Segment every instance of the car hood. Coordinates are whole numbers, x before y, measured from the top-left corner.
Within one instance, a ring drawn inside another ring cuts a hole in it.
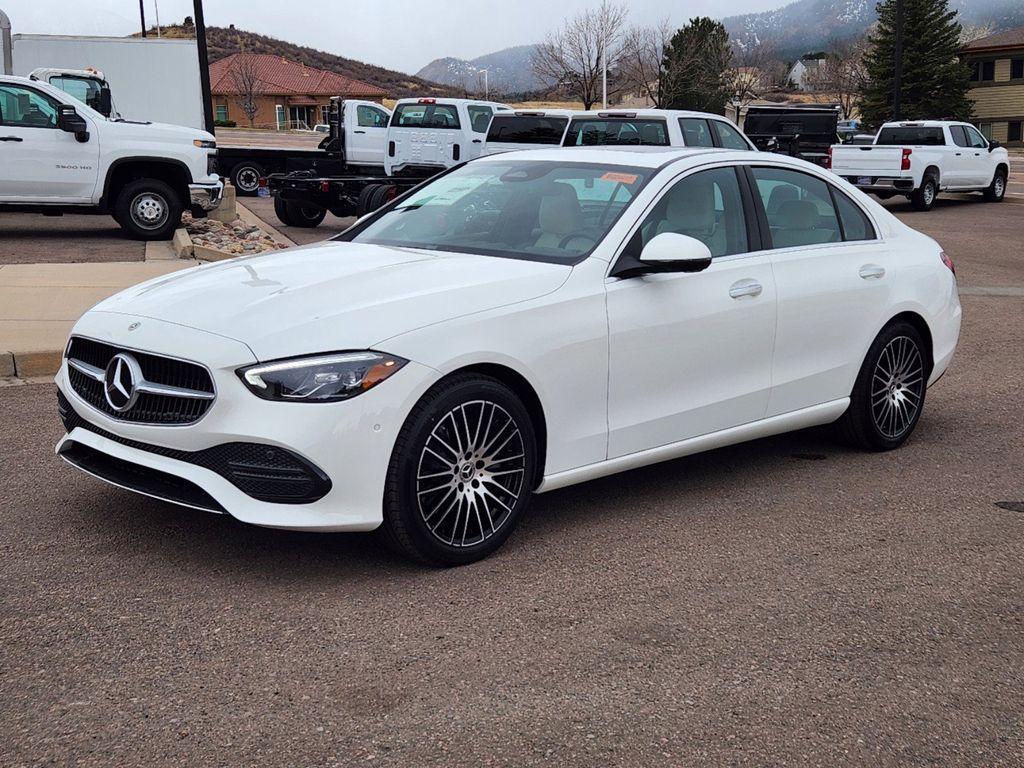
[[[392,337],[431,324],[539,297],[558,288],[572,271],[569,266],[476,255],[415,250],[363,244],[329,242],[257,256],[238,258],[167,275],[130,288],[98,304],[92,311],[111,312],[166,321],[228,337],[247,344],[259,360],[328,351],[371,348]]]
[[[125,138],[136,137],[152,140],[159,139],[172,142],[192,145],[193,141],[197,139],[215,142],[215,137],[204,130],[178,125],[155,122],[111,119],[107,121],[108,130],[113,130]]]

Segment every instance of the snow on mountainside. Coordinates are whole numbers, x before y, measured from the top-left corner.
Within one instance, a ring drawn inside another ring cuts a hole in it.
[[[544,87],[532,72],[531,59],[535,46],[523,45],[505,49],[470,60],[448,57],[434,60],[419,71],[415,77],[474,92],[482,92],[484,88],[484,70],[486,70],[491,94],[504,94],[523,93]]]

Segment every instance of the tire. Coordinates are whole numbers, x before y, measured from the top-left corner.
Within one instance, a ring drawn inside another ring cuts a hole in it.
[[[387,543],[398,552],[420,563],[437,566],[458,566],[480,560],[497,550],[509,537],[529,506],[537,465],[535,432],[527,410],[512,390],[494,378],[470,374],[451,376],[430,389],[414,407],[397,438],[388,471],[385,489],[382,532]]]
[[[231,181],[235,188],[237,193],[242,196],[256,196],[258,193],[260,177],[265,175],[264,169],[259,164],[249,161],[243,161],[235,166],[231,173]]]
[[[376,211],[387,204],[397,196],[397,187],[387,184],[381,184],[373,195],[370,212]]]
[[[121,191],[116,200],[113,213],[114,218],[129,235],[138,240],[166,240],[171,238],[175,229],[180,223],[183,207],[179,194],[164,182],[156,179],[137,179],[127,184]]]
[[[274,211],[281,223],[287,226],[293,226],[293,221],[290,215],[288,207],[286,203],[278,197],[274,196]]]
[[[875,195],[878,199],[883,201],[888,200],[895,196],[895,193],[889,192],[876,192]]]
[[[360,191],[357,203],[357,208],[356,213],[357,217],[361,217],[372,211],[372,200],[381,184],[369,184]]]
[[[905,442],[913,432],[923,410],[927,389],[927,380],[931,370],[930,353],[917,329],[906,321],[896,321],[884,328],[872,343],[860,370],[852,393],[850,407],[837,423],[839,434],[847,443],[872,451],[886,451],[896,449]]]
[[[990,185],[984,191],[984,197],[986,201],[993,202],[1001,202],[1004,198],[1006,189],[1007,173],[1001,169],[996,172]]]
[[[939,191],[938,182],[934,175],[930,173],[924,176],[921,186],[912,193],[911,200],[914,208],[919,211],[929,211],[933,206]]]
[[[326,210],[309,205],[304,205],[300,203],[286,201],[284,204],[286,208],[288,217],[291,219],[291,225],[300,228],[316,228],[322,222],[326,215]]]

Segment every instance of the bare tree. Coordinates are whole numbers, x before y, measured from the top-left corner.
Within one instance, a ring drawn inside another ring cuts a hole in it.
[[[726,75],[732,94],[732,102],[737,108],[737,112],[765,95],[772,85],[772,77],[769,68],[776,59],[774,52],[767,44],[762,44],[742,49],[734,49],[732,64]]]
[[[809,69],[804,79],[807,90],[813,93],[816,100],[837,102],[844,119],[849,119],[857,105],[864,88],[867,76],[864,64],[867,41],[867,37],[830,46],[830,52],[813,68]]]
[[[231,78],[236,95],[235,101],[247,117],[250,127],[254,127],[254,121],[258,111],[257,96],[259,92],[259,79],[256,58],[251,54],[242,53],[237,55],[232,67]]]
[[[975,24],[962,24],[961,29],[960,38],[959,38],[961,45],[965,45],[975,40],[991,35],[995,30],[995,24],[990,22]]]
[[[537,48],[533,56],[532,64],[535,74],[550,87],[560,87],[580,99],[587,110],[600,100],[602,89],[602,51],[606,57],[609,76],[609,94],[618,91],[620,85],[617,70],[622,54],[621,39],[627,13],[626,6],[603,1],[600,7],[579,12],[574,18],[566,21],[561,29],[550,34]]]
[[[660,108],[663,102],[662,81],[661,72],[665,49],[673,33],[671,24],[667,18],[654,26],[634,26],[627,30],[623,37],[619,62],[623,85],[638,95],[645,97],[655,108]]]

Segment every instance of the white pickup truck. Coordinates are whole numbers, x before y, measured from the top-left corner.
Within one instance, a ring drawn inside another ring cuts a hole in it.
[[[563,146],[636,146],[713,147],[756,151],[754,144],[736,125],[721,115],[683,110],[639,109],[635,110],[611,110],[574,112],[562,142]]]
[[[385,169],[387,176],[407,175],[428,176],[454,165],[480,156],[492,116],[500,112],[511,112],[511,107],[493,102],[459,99],[411,98],[396,102],[388,127]]]
[[[168,239],[179,224],[182,211],[190,207],[196,214],[218,207],[224,188],[217,174],[214,136],[194,128],[110,119],[48,83],[18,77],[0,76],[0,211],[61,215],[65,213],[109,214],[136,240]]]
[[[899,194],[908,197],[919,211],[931,210],[939,191],[962,192],[983,191],[986,200],[999,202],[1004,197],[1009,166],[1007,151],[995,141],[989,141],[970,123],[943,121],[908,121],[883,124],[871,145],[834,145],[830,150],[831,170],[863,190],[885,200]]]

